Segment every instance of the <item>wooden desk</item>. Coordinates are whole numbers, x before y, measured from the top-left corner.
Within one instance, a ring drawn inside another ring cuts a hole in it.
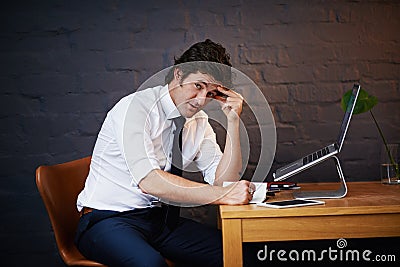
[[[350,238],[386,237],[400,236],[400,185],[384,185],[379,182],[349,182],[347,197],[339,199],[323,199],[327,204],[315,206],[281,209],[259,207],[254,204],[248,205],[234,206],[220,205],[219,210],[220,222],[222,227],[224,264],[227,267],[242,266],[243,262],[242,249],[242,242],[284,241],[295,240],[308,240]],[[338,185],[334,183],[320,183],[318,184],[301,184],[302,190],[318,190],[335,189]],[[267,201],[273,201],[293,198],[291,191],[282,191]]]

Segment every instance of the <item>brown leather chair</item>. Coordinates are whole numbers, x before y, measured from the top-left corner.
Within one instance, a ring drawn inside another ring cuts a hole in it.
[[[76,208],[76,202],[79,192],[83,189],[86,178],[88,174],[91,156],[80,159],[56,165],[46,166],[39,166],[36,171],[36,183],[41,196],[47,210],[54,233],[59,252],[66,265],[71,266],[106,266],[97,262],[86,259],[78,250],[74,243],[74,239],[75,233],[79,219],[79,214]]]
[[[83,188],[86,178],[88,174],[91,157],[87,157],[80,159],[60,164],[47,166],[39,166],[36,170],[36,183],[39,191],[44,203],[50,219],[51,224],[53,228],[58,249],[61,256],[66,265],[71,266],[89,266],[106,267],[105,265],[87,259],[79,252],[74,243],[75,233],[79,219],[79,214],[76,208],[76,204],[77,196]],[[173,263],[166,259],[169,266],[174,266]]]

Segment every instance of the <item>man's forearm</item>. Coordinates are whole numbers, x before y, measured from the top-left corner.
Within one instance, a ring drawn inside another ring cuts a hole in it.
[[[242,156],[241,151],[240,140],[239,125],[240,121],[238,118],[237,120],[228,122],[226,140],[226,142],[222,158],[218,166],[216,173],[216,178],[213,185],[222,185],[224,181],[238,181],[242,174]]]
[[[143,192],[160,198],[161,200],[186,205],[192,205],[221,204],[219,200],[226,194],[222,187],[212,186],[208,184],[199,183],[177,176],[161,170],[153,170],[139,183],[139,187]]]

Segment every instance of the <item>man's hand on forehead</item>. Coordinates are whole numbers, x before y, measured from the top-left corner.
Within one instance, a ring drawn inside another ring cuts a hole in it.
[[[225,87],[218,83],[211,83],[201,82],[206,88],[207,91],[212,93],[212,96],[209,98],[211,98],[224,102],[228,96],[228,95],[225,94],[226,91],[229,91],[229,89]]]
[[[228,97],[229,96],[225,93],[231,90],[227,88],[220,85],[216,87],[215,94],[216,94],[214,98],[217,100],[224,102],[225,102]]]

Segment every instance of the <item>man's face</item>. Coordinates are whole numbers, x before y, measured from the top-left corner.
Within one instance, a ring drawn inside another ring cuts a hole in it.
[[[191,117],[199,111],[213,98],[217,95],[217,86],[219,83],[212,76],[198,72],[188,75],[184,80],[177,78],[178,85],[173,88],[170,88],[170,94],[173,101],[177,107],[182,116],[189,118]]]

